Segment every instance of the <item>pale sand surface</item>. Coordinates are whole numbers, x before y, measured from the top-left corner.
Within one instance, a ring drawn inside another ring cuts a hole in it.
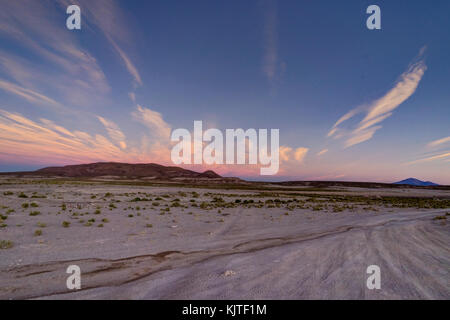
[[[432,220],[437,216],[444,216],[450,209],[401,208],[349,203],[351,207],[333,211],[329,198],[323,202],[307,201],[306,195],[280,196],[272,195],[253,197],[257,191],[69,184],[64,185],[35,183],[0,185],[1,214],[11,211],[3,222],[6,226],[0,229],[0,240],[12,240],[13,248],[0,250],[0,299],[46,298],[51,299],[414,299],[450,299],[450,227],[446,219]],[[377,196],[392,195],[450,197],[449,191],[433,190],[333,188],[343,191],[330,193]],[[287,202],[277,207],[245,205],[223,206],[206,209],[191,206],[191,201],[213,203],[220,193],[226,202],[234,203],[235,199],[261,201],[278,198],[284,201],[294,199],[302,201],[301,208]],[[80,266],[82,274],[82,290],[72,292],[66,288],[66,267],[74,264]],[[381,290],[366,289],[366,268],[373,263],[381,268]],[[22,204],[36,202],[38,207],[22,208]],[[149,201],[129,202],[136,197],[153,199]],[[64,229],[62,221],[70,221],[70,227]],[[175,199],[179,199],[180,207],[172,207]],[[42,236],[33,235],[36,229],[42,230]],[[40,211],[37,216],[29,216],[31,211]],[[18,198],[22,191],[30,198]],[[160,214],[167,204],[171,210]],[[31,198],[33,193],[47,198]],[[95,219],[91,226],[84,225],[91,219]],[[314,210],[318,204],[327,207]],[[8,191],[14,194],[3,195]]]

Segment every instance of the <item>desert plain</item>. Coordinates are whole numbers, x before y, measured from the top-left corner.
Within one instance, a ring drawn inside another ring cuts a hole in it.
[[[450,190],[435,188],[392,188],[281,186],[261,183],[242,186],[194,183],[190,184],[85,179],[71,179],[5,176],[0,179],[0,299],[450,299]],[[71,265],[78,265],[81,271],[81,290],[71,290],[66,287],[67,269]],[[367,289],[367,268],[370,264],[380,266],[381,289]]]

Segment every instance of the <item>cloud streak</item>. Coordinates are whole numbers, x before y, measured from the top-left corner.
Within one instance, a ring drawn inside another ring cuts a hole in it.
[[[67,164],[103,161],[131,162],[135,163],[146,162],[156,162],[169,164],[170,153],[163,141],[152,136],[150,150],[139,145],[129,146],[125,143],[125,135],[115,123],[100,116],[97,118],[106,129],[109,138],[99,133],[89,133],[77,130],[72,131],[59,125],[48,119],[41,119],[35,122],[17,113],[12,113],[0,108],[0,161],[10,161],[15,158],[25,162],[30,161],[46,164]],[[146,112],[152,111],[146,108]]]
[[[29,89],[24,88],[14,84],[6,81],[0,80],[0,88],[8,92],[16,95],[23,98],[31,103],[34,103],[44,105],[48,105],[56,107],[60,107],[60,104],[54,100],[42,94]]]
[[[450,142],[450,136],[448,137],[447,137],[432,141],[427,144],[428,147],[436,147],[442,144],[444,144]]]
[[[149,129],[152,136],[158,137],[164,139],[170,140],[171,128],[169,124],[165,122],[163,118],[161,113],[152,110],[141,106],[137,104],[137,108],[132,114],[133,118],[137,121],[142,123]]]
[[[0,34],[11,44],[0,51],[0,68],[5,74],[4,79],[9,78],[15,82],[14,84],[41,94],[45,96],[56,95],[56,99],[52,98],[49,104],[54,104],[54,100],[58,100],[79,106],[86,105],[91,105],[105,100],[103,96],[111,91],[105,76],[96,59],[85,50],[81,49],[75,37],[69,36],[64,28],[61,28],[56,12],[57,7],[45,1],[36,1],[24,0],[22,1],[4,1],[0,13]],[[26,49],[26,54],[22,57],[9,54],[7,48],[17,46]],[[32,98],[28,95],[21,96],[33,104],[37,95],[32,94]]]
[[[274,0],[266,0],[262,1],[264,13],[263,41],[263,46],[264,50],[262,68],[263,72],[269,81],[273,81],[277,75],[278,63],[278,47],[277,43],[278,39],[277,30],[277,9],[276,4]]]
[[[122,49],[117,45],[115,41],[111,40],[110,40],[112,45],[118,53],[124,62],[125,66],[128,71],[132,76],[134,80],[136,85],[138,85],[142,86],[143,84],[139,73],[137,69]]]
[[[118,44],[128,43],[132,35],[127,29],[123,13],[116,1],[112,0],[98,0],[94,1],[88,0],[78,0],[77,3],[83,8],[87,18],[86,21],[92,29],[99,28],[108,41],[120,57],[129,73],[133,78],[135,86],[142,86],[143,84],[139,71],[120,45]],[[61,3],[65,6],[72,4],[73,1],[61,0]]]
[[[124,64],[126,71],[133,77],[133,89],[143,84],[139,71],[123,48],[129,45],[132,35],[128,30],[123,14],[123,10],[112,0],[103,0],[89,1],[79,0],[75,1],[59,0],[54,3],[43,1],[23,0],[21,1],[4,1],[0,13],[0,35],[5,37],[12,47],[17,46],[26,49],[26,54],[22,57],[10,54],[6,46],[0,52],[0,71],[3,71],[0,88],[32,103],[41,105],[45,103],[52,106],[56,106],[58,101],[65,105],[73,105],[79,107],[89,107],[108,104],[111,90],[105,75],[97,59],[82,47],[74,33],[68,33],[59,19],[60,13],[58,7],[64,9],[71,4],[79,4],[83,9],[82,29],[104,37],[119,58]]]
[[[405,164],[410,165],[420,163],[428,162],[437,160],[441,160],[445,159],[450,158],[450,152],[447,152],[440,154],[425,158],[413,161],[408,162]],[[447,159],[446,161],[448,161]]]
[[[103,124],[108,133],[108,134],[113,141],[119,145],[121,149],[126,149],[127,145],[125,141],[125,135],[115,123],[100,116],[98,116],[99,121]]]
[[[400,77],[393,88],[387,92],[384,96],[367,105],[360,106],[351,110],[337,120],[326,136],[337,138],[346,137],[345,148],[370,140],[374,135],[376,131],[382,128],[381,123],[392,115],[394,110],[410,97],[416,90],[427,68],[423,60],[421,60],[411,65]],[[342,129],[341,124],[361,113],[365,113],[364,117],[354,128],[348,129]]]

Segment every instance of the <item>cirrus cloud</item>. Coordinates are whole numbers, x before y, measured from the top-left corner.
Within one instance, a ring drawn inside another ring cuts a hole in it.
[[[366,105],[363,105],[351,110],[338,119],[326,136],[338,138],[345,137],[346,139],[344,144],[346,148],[366,141],[372,138],[377,130],[383,127],[379,124],[391,116],[394,110],[409,98],[416,90],[427,68],[423,60],[421,60],[409,66],[407,70],[402,74],[392,89],[387,92],[384,96]],[[365,113],[364,118],[354,128],[346,129],[341,128],[340,125],[346,121],[361,113]],[[424,50],[422,49],[419,56],[421,56]]]

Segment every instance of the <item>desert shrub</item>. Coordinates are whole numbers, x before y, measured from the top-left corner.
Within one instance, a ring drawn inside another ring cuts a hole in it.
[[[14,245],[14,243],[12,241],[8,240],[0,240],[0,249],[9,249],[13,247]]]
[[[34,199],[43,199],[48,197],[44,195],[43,195],[32,195],[31,198]]]
[[[24,203],[21,205],[23,209],[24,207],[25,209],[29,207],[29,204],[28,203]]]
[[[22,192],[17,196],[20,198],[28,198],[28,196]]]
[[[42,230],[38,229],[36,231],[35,229],[34,236],[41,236],[42,234]]]
[[[131,200],[130,201],[130,202],[134,202],[147,201],[151,201],[151,199],[145,198],[135,197],[137,198],[135,198]]]
[[[13,195],[13,192],[9,191],[5,191],[4,193],[3,191],[3,195],[8,196],[9,195]]]
[[[32,211],[32,213],[31,211],[29,215],[32,216],[36,216],[41,214],[41,212],[39,211]]]
[[[64,228],[68,228],[70,226],[70,222],[66,221],[64,221],[63,220],[62,225]]]

